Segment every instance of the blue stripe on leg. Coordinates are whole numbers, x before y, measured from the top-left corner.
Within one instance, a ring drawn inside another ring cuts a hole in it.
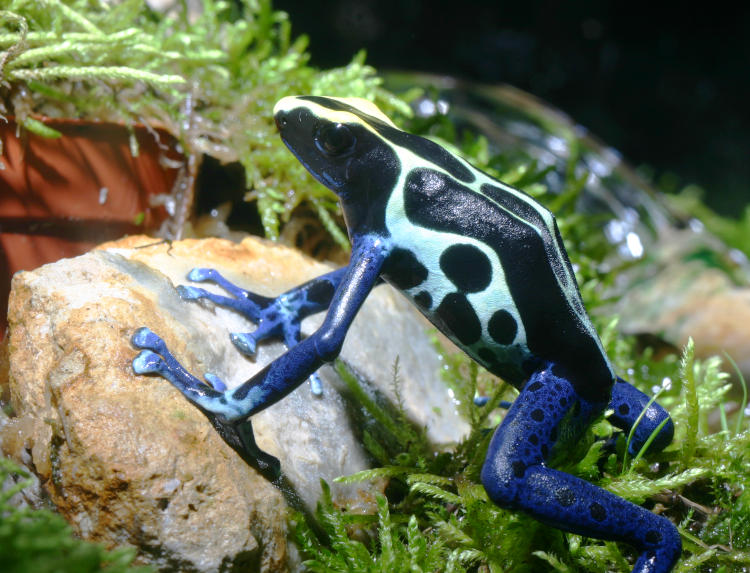
[[[635,546],[640,552],[633,573],[668,573],[680,555],[681,545],[679,534],[671,522],[596,486],[569,474],[548,468],[545,464],[560,435],[565,432],[566,440],[575,440],[592,419],[603,411],[605,404],[588,402],[582,399],[566,379],[555,374],[553,368],[547,368],[533,375],[511,407],[492,439],[481,476],[489,497],[501,507],[521,510],[544,522],[564,530],[594,538],[624,541]]]

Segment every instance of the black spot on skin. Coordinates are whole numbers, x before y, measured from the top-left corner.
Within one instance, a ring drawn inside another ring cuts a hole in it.
[[[427,139],[397,129],[372,116],[342,102],[321,96],[304,96],[299,99],[313,102],[332,110],[349,112],[355,115],[373,127],[382,137],[395,144],[406,148],[440,167],[462,182],[471,183],[476,179],[472,171],[453,155],[441,146]]]
[[[653,544],[657,544],[662,541],[662,537],[661,533],[655,530],[649,530],[645,536],[645,540],[649,543]]]
[[[512,462],[513,475],[517,478],[522,478],[524,475],[526,470],[526,466],[523,462],[519,461]]]
[[[619,415],[620,414],[624,416],[628,414],[630,410],[629,406],[626,404],[621,404],[618,408]]]
[[[388,257],[383,266],[383,276],[387,281],[400,290],[405,290],[413,288],[424,282],[427,278],[428,274],[428,270],[417,258],[411,250],[400,248],[395,248]]]
[[[562,397],[559,399],[559,403],[561,407],[563,407],[567,406],[568,401],[566,397]]]
[[[555,492],[555,497],[559,504],[564,507],[569,507],[574,503],[576,498],[574,492],[568,488],[563,488]]]
[[[541,449],[542,456],[546,459],[549,453],[549,449],[547,445],[546,444],[542,444]]]
[[[600,522],[607,518],[607,513],[605,509],[602,505],[597,502],[593,502],[589,507],[590,514],[592,518]]]
[[[415,303],[424,309],[429,310],[432,306],[432,297],[429,292],[425,291],[420,291],[414,298]]]
[[[517,323],[510,313],[506,310],[502,309],[493,314],[488,323],[488,332],[492,339],[499,344],[504,345],[511,345],[516,336],[517,332]]]
[[[542,387],[542,383],[537,381],[533,383],[526,388],[529,391],[534,392],[538,390]]]
[[[446,276],[460,291],[472,293],[484,291],[489,285],[492,277],[491,263],[487,255],[474,245],[466,244],[457,244],[449,247],[441,254],[439,263],[441,269]]]
[[[544,412],[540,409],[536,409],[532,411],[530,415],[532,419],[538,422],[540,422],[544,420]]]
[[[550,433],[549,438],[552,443],[556,442],[558,435],[558,431],[556,427],[550,431]]]
[[[451,293],[445,296],[436,310],[436,316],[442,323],[450,334],[451,333],[458,339],[460,343],[468,346],[478,341],[481,336],[481,325],[474,309],[464,294],[456,293]]]
[[[537,435],[536,434],[532,434],[529,436],[529,440],[533,445],[537,445],[539,441],[539,439]]]
[[[227,404],[227,400],[226,397],[222,396],[220,398],[219,396],[219,401],[222,405],[226,405]]]
[[[308,301],[320,304],[329,304],[335,291],[334,285],[329,280],[322,280],[312,285],[307,291],[307,297]]]
[[[570,264],[565,256],[551,255],[549,249],[553,236],[541,234],[533,221],[525,222],[516,218],[503,207],[501,201],[479,194],[444,174],[430,169],[414,169],[407,175],[404,190],[405,213],[411,223],[438,231],[454,233],[480,241],[494,249],[500,261],[511,296],[523,321],[529,350],[535,358],[563,365],[574,388],[585,399],[596,402],[608,401],[614,378],[608,360],[601,351],[597,338],[591,334],[591,323],[575,309],[581,304],[572,284],[574,302],[569,301],[560,283],[560,273],[570,274],[561,267]],[[526,381],[520,377],[508,380],[519,388]]]

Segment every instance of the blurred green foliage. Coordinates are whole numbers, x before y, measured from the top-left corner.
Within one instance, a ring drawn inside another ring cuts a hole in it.
[[[315,212],[326,229],[344,249],[348,239],[334,220],[338,211],[335,195],[321,185],[310,185],[307,173],[278,139],[271,112],[276,101],[285,95],[304,94],[361,97],[373,100],[389,114],[410,114],[409,106],[380,87],[382,82],[371,67],[364,65],[364,53],[357,54],[347,66],[323,71],[308,66],[307,38],[293,39],[287,14],[273,10],[270,0],[204,0],[200,11],[189,13],[186,3],[178,2],[167,15],[153,11],[141,0],[111,3],[100,0],[10,0],[0,14],[0,116],[14,114],[27,130],[51,137],[57,134],[33,117],[40,115],[162,125],[179,138],[189,166],[206,154],[224,162],[240,162],[245,169],[246,199],[256,201],[266,235],[273,240],[296,207],[304,203]]]

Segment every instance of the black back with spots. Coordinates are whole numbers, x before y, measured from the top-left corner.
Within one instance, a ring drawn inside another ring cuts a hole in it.
[[[428,276],[428,270],[416,257],[409,249],[394,248],[384,264],[382,272],[384,278],[390,283],[400,290],[407,290],[416,287],[425,281]]]
[[[457,287],[459,291],[471,293],[484,291],[489,285],[492,278],[492,272],[490,260],[485,253],[475,246],[470,244],[456,244],[447,248],[440,257],[440,268],[448,279]]]
[[[572,382],[582,394],[592,399],[605,399],[613,382],[613,375],[596,339],[574,310],[558,280],[559,270],[555,266],[569,264],[566,260],[550,259],[544,238],[530,225],[520,221],[491,199],[475,192],[442,173],[428,169],[415,169],[408,175],[404,191],[404,204],[406,215],[411,223],[431,229],[452,233],[481,241],[495,250],[503,268],[510,293],[524,323],[529,351],[537,357],[557,363],[570,373]],[[442,317],[446,325],[463,344],[470,344],[476,336],[475,313],[455,298],[440,304],[451,308]],[[491,319],[493,333],[500,341],[508,339],[513,327],[503,314]],[[458,332],[452,330],[460,323]]]

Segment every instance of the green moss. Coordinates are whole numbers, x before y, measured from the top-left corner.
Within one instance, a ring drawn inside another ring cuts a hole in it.
[[[84,573],[93,572],[122,573],[148,573],[151,568],[130,566],[136,554],[135,548],[121,548],[111,552],[98,544],[82,541],[73,536],[72,529],[60,515],[48,510],[34,510],[13,505],[10,499],[32,483],[28,474],[23,470],[8,460],[0,458],[0,483],[6,484],[0,495],[0,561],[3,573]]]
[[[300,93],[364,97],[377,102],[387,113],[410,114],[408,106],[382,88],[374,70],[364,64],[364,53],[358,53],[346,67],[322,71],[309,66],[306,37],[292,38],[290,21],[285,13],[273,10],[269,0],[244,0],[240,2],[204,0],[200,14],[187,14],[187,3],[175,3],[175,9],[165,16],[150,10],[142,0],[128,0],[114,4],[96,0],[52,0],[44,2],[11,0],[0,15],[0,114],[17,114],[25,128],[45,136],[56,135],[31,116],[74,117],[165,125],[180,141],[191,170],[205,153],[223,162],[240,162],[245,170],[246,187],[245,200],[256,201],[266,234],[275,239],[293,211],[302,204],[317,215],[321,223],[341,246],[348,247],[346,236],[337,222],[338,208],[335,196],[321,185],[310,185],[306,171],[286,150],[276,134],[272,116],[273,105],[283,96]],[[177,198],[189,204],[191,196]]]

